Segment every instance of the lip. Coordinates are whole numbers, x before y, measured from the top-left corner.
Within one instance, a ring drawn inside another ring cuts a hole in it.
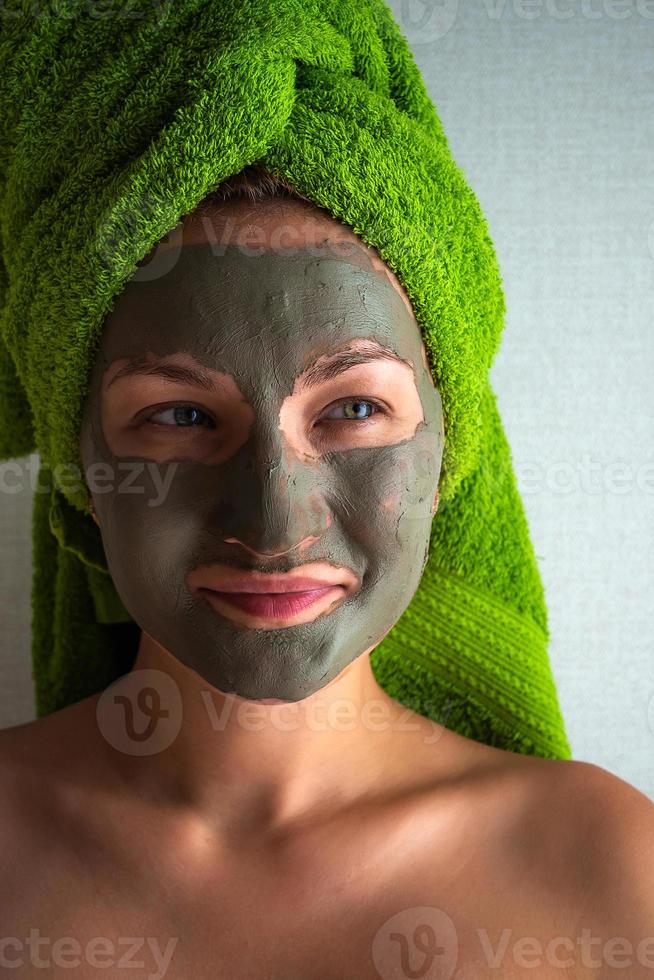
[[[229,579],[210,586],[213,590],[225,593],[254,594],[281,594],[297,592],[303,592],[331,587],[337,583],[322,579],[303,576],[283,577],[269,575],[263,580],[250,579],[250,577]]]
[[[229,566],[211,565],[193,570],[187,577],[188,584],[219,613],[243,625],[255,628],[278,628],[308,622],[335,606],[340,604],[359,587],[359,579],[348,568],[336,568],[323,562],[302,565],[284,574],[253,572],[236,574]]]
[[[215,564],[196,569],[189,573],[188,582],[191,588],[205,588],[224,593],[241,593],[268,594],[309,591],[338,585],[353,588],[358,584],[358,579],[349,569],[332,567],[322,563],[308,563],[282,574],[276,574],[253,571],[238,574],[228,566]]]
[[[206,599],[219,612],[246,625],[258,626],[269,625],[290,625],[309,621],[315,618],[331,604],[346,594],[343,586],[333,586],[309,591],[276,593],[223,593],[210,590],[200,590]]]

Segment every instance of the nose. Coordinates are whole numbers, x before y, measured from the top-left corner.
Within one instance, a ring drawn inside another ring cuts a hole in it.
[[[331,523],[331,517],[326,499],[320,488],[318,463],[302,459],[287,442],[283,433],[272,427],[266,428],[260,427],[241,450],[240,478],[232,484],[234,493],[228,522],[223,522],[223,538],[225,542],[239,545],[252,554],[268,557],[277,557],[294,550],[304,552],[320,539]]]

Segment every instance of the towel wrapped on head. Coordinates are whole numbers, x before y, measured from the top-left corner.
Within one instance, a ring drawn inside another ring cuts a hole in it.
[[[429,557],[418,589],[404,615],[370,656],[378,682],[397,700],[471,738],[514,751],[565,759],[570,753],[547,652],[548,632],[544,593],[489,374],[500,341],[505,308],[496,256],[479,203],[452,157],[441,123],[404,37],[384,0],[176,0],[168,5],[136,0],[125,10],[100,18],[89,4],[41,2],[37,12],[27,0],[6,3],[0,38],[0,458],[9,459],[38,451],[41,465],[33,512],[33,671],[38,715],[49,713],[99,691],[131,667],[140,632],[119,599],[106,565],[100,531],[92,519],[79,448],[81,418],[97,343],[114,301],[152,247],[227,179],[256,163],[352,228],[392,269],[412,303],[445,413],[445,440],[439,509],[433,521]]]

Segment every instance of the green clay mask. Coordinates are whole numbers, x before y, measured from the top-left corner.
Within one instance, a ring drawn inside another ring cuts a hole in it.
[[[443,448],[442,405],[427,365],[418,326],[391,282],[357,255],[342,259],[326,247],[249,254],[241,247],[197,243],[183,246],[171,268],[157,278],[130,280],[105,323],[93,370],[81,434],[82,457],[111,575],[123,603],[138,625],[174,656],[219,690],[254,699],[302,700],[322,688],[392,629],[414,595],[426,561]],[[282,573],[315,562],[341,580],[318,615],[304,608],[305,621],[287,625],[208,601],[201,570],[217,562],[235,575],[250,571]],[[333,356],[350,351],[349,368],[339,373]],[[90,477],[102,463],[103,481]],[[371,351],[395,356],[369,360]]]

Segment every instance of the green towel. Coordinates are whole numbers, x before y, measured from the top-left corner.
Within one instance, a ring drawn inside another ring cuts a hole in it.
[[[440,504],[433,522],[429,557],[417,592],[400,620],[370,656],[377,680],[395,699],[469,737],[516,752],[562,759],[571,756],[549,661],[547,614],[543,588],[488,372],[500,342],[505,306],[496,256],[479,203],[452,157],[441,123],[406,41],[384,0],[122,0],[118,3],[4,0],[0,54],[0,459],[38,452],[41,466],[33,513],[33,674],[38,715],[47,714],[101,690],[132,666],[140,634],[114,589],[85,483],[78,439],[95,347],[114,300],[153,246],[221,182],[255,162],[286,180],[373,245],[404,286],[418,319],[444,410],[445,438]]]

